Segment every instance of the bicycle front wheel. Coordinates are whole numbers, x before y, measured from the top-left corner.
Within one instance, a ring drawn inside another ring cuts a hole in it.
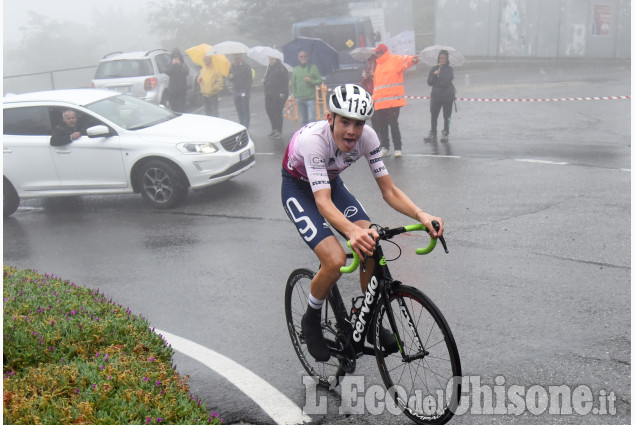
[[[315,378],[319,385],[332,389],[337,385],[341,376],[345,373],[338,360],[334,355],[326,362],[318,362],[311,355],[308,350],[301,327],[301,320],[307,308],[311,281],[314,275],[313,271],[306,269],[297,269],[291,273],[288,279],[285,292],[285,309],[287,325],[293,346],[302,365],[309,375]],[[338,325],[331,305],[327,297],[322,308],[321,326],[324,337],[329,345],[335,346],[338,332]],[[337,291],[336,285],[331,291]]]
[[[460,396],[461,370],[459,355],[453,336],[445,319],[436,305],[426,296],[414,287],[398,286],[390,296],[389,301],[401,342],[401,351],[389,355],[380,349],[380,338],[376,338],[375,353],[381,376],[395,403],[410,419],[419,424],[444,424],[450,420],[456,410]],[[392,329],[385,306],[381,304],[377,321],[385,329]],[[379,331],[379,327],[373,331]]]

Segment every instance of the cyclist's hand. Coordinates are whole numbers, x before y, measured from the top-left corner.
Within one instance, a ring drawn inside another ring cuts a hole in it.
[[[444,224],[443,220],[439,217],[433,216],[423,211],[419,211],[417,214],[417,219],[419,219],[422,224],[427,228],[431,237],[435,239],[443,235],[444,228]],[[432,221],[437,221],[439,224],[439,229],[438,231],[432,226]]]
[[[377,232],[374,228],[369,229],[357,228],[352,233],[350,236],[350,242],[351,246],[357,254],[361,257],[365,255],[370,256],[372,255],[375,249],[376,245],[375,241],[379,238],[379,234]]]

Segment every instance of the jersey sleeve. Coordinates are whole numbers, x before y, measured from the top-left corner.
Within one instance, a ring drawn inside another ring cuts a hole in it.
[[[380,142],[376,133],[372,128],[365,126],[364,133],[362,137],[364,141],[363,154],[367,160],[373,175],[376,178],[389,174],[382,159]]]

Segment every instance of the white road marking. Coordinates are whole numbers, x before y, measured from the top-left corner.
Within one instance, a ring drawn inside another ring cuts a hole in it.
[[[458,159],[462,158],[460,156],[448,155],[428,154],[402,154],[402,156],[422,157],[426,157],[443,158],[449,158]]]
[[[542,164],[563,165],[567,165],[570,163],[566,162],[561,162],[544,160],[534,159],[514,159],[515,161],[520,162],[537,163]]]
[[[174,349],[200,362],[226,379],[254,401],[270,417],[279,425],[290,425],[311,422],[311,418],[302,412],[302,409],[274,387],[246,368],[226,357],[212,350],[188,340],[155,328],[155,333],[162,335]]]

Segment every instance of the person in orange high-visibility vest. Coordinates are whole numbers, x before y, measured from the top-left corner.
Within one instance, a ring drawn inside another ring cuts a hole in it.
[[[418,63],[419,59],[417,56],[405,55],[392,55],[385,44],[380,44],[374,49],[376,61],[373,81],[374,85],[373,98],[375,106],[374,124],[381,143],[383,156],[390,156],[389,127],[394,147],[395,158],[401,156],[402,142],[398,122],[400,108],[406,104],[403,74],[405,70]]]

